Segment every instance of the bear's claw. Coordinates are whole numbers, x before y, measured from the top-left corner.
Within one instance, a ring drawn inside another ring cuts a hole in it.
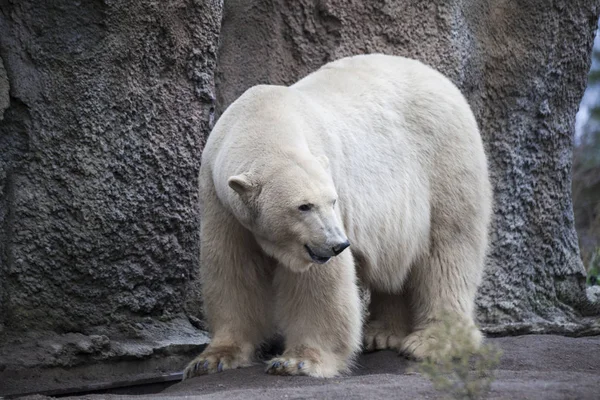
[[[194,376],[201,375],[208,373],[209,365],[210,364],[208,360],[205,361],[201,359],[195,360],[189,364],[186,368],[183,373],[182,380],[188,379]]]
[[[288,359],[280,358],[276,358],[267,362],[266,372],[270,374],[277,375],[309,375],[310,371],[306,367],[306,361],[292,358]]]
[[[242,357],[237,347],[223,347],[206,350],[190,363],[188,365],[184,370],[182,379],[184,380],[195,376],[221,372],[228,369],[234,369],[251,365],[251,361],[247,357]]]

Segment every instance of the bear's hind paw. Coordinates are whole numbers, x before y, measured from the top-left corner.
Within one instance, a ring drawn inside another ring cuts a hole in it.
[[[383,325],[375,322],[366,326],[363,336],[363,342],[364,350],[368,352],[389,349],[400,351],[402,347],[402,344],[407,334],[403,332],[396,332],[390,329],[385,328]]]

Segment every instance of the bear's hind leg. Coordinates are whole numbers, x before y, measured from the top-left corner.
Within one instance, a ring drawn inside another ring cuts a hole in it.
[[[473,320],[474,298],[481,275],[483,260],[483,250],[469,243],[468,238],[458,236],[454,239],[445,241],[441,246],[439,241],[432,247],[429,257],[425,258],[422,265],[415,265],[408,280],[411,299],[411,310],[413,317],[413,330],[405,339],[402,345],[402,352],[411,358],[437,360],[453,355],[478,349],[483,337]]]
[[[277,320],[285,337],[286,349],[282,355],[269,361],[267,369],[268,373],[286,375],[307,375],[315,377],[331,377],[348,371],[355,355],[360,349],[362,321],[362,312],[352,256],[348,250],[332,259],[325,265],[314,265],[307,271],[298,274],[282,266],[278,268],[274,281],[277,292]]]
[[[389,294],[378,292],[373,290],[371,293],[371,298],[369,306],[369,320],[365,327],[363,343],[366,351],[371,351],[387,349],[394,349],[400,351],[405,337],[409,334],[411,321],[410,318],[407,296],[403,293],[399,294]]]

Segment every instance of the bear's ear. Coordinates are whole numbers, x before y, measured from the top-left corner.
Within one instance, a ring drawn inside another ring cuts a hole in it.
[[[251,192],[254,187],[253,183],[250,180],[246,174],[241,174],[239,175],[231,176],[228,180],[228,185],[241,196],[245,197]]]
[[[317,157],[318,160],[324,168],[328,170],[329,168],[329,160],[327,156],[323,155]]]

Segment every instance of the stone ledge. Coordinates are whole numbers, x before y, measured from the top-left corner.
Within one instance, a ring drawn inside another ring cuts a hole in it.
[[[119,386],[179,379],[182,369],[193,356],[201,351],[209,341],[208,335],[192,326],[186,318],[182,317],[166,322],[148,320],[140,323],[139,335],[133,338],[113,333],[84,335],[80,333],[27,333],[19,337],[3,337],[0,349],[0,396],[11,396],[32,393],[56,394],[112,388]]]
[[[207,333],[192,326],[187,318],[181,317],[168,322],[148,320],[132,324],[139,329],[133,338],[121,338],[108,334],[94,334],[86,335],[79,333],[55,334],[26,334],[19,338],[4,339],[0,350],[0,396],[9,396],[32,394],[57,395],[86,392],[138,385],[145,385],[180,380],[183,367],[208,344],[209,338]],[[600,318],[588,318],[577,321],[547,321],[483,325],[482,329],[488,337],[503,336],[516,336],[526,334],[558,334],[575,337],[600,335]]]
[[[481,330],[488,336],[492,337],[507,336],[514,336],[534,334],[551,334],[572,337],[579,337],[600,335],[600,317],[591,317],[574,320],[565,320],[549,321],[545,320],[521,322],[516,322],[492,325],[485,325],[481,326]]]

